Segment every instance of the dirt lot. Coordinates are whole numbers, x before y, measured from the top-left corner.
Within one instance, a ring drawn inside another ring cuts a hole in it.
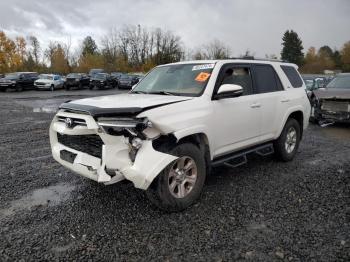
[[[113,260],[130,261],[139,260],[202,261],[241,260],[245,259],[267,261],[275,260],[296,261],[350,261],[350,126],[339,126],[323,128],[313,125],[306,131],[296,159],[289,163],[276,162],[272,157],[250,156],[248,164],[236,169],[216,168],[207,180],[203,195],[199,203],[182,213],[172,214],[163,213],[151,207],[143,192],[126,183],[109,186],[99,185],[75,175],[58,164],[51,158],[48,137],[49,123],[58,104],[64,101],[116,91],[67,91],[44,92],[0,93],[0,200],[0,261],[29,260]]]

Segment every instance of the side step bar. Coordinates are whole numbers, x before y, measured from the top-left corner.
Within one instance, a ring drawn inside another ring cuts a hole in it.
[[[247,163],[247,154],[251,153],[255,153],[261,156],[264,156],[269,155],[274,153],[273,143],[268,143],[263,145],[262,145],[235,152],[216,158],[212,161],[212,166],[215,167],[223,165],[234,168],[243,165]]]

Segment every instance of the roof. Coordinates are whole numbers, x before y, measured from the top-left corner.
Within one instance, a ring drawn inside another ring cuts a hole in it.
[[[292,63],[287,62],[279,60],[259,59],[252,59],[238,58],[234,58],[232,59],[228,59],[208,60],[199,60],[181,61],[179,62],[162,65],[161,66],[171,65],[182,64],[206,64],[215,63],[213,64],[220,63],[240,63],[245,64],[249,63],[256,64],[273,64],[286,65],[293,66],[297,68],[298,66]]]

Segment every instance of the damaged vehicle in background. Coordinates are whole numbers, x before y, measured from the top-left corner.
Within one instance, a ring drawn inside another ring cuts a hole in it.
[[[310,121],[319,123],[322,127],[337,122],[345,122],[350,123],[350,73],[343,73],[338,75],[330,82],[329,82],[325,88],[314,90],[310,96],[310,100],[312,107],[312,111]]]
[[[129,93],[76,100],[64,103],[60,107],[50,126],[50,140],[53,157],[58,162],[76,173],[105,185],[113,184],[125,179],[132,182],[135,187],[146,191],[147,196],[154,205],[166,211],[179,211],[185,209],[199,199],[205,180],[212,167],[223,165],[233,167],[247,163],[247,154],[254,153],[264,156],[275,153],[276,157],[283,161],[291,161],[296,154],[310,115],[310,103],[305,92],[305,86],[294,64],[272,61],[230,59],[202,61],[183,62],[158,66],[145,76]]]
[[[85,87],[89,87],[90,81],[90,80],[89,76],[83,73],[71,73],[66,76],[66,80],[64,84],[64,86],[66,90],[70,90],[72,88],[77,87],[78,89],[82,89]]]
[[[112,88],[116,88],[118,85],[118,81],[109,74],[105,73],[96,73],[98,74],[94,74],[93,77],[90,78],[90,84],[89,89],[91,90],[95,88],[100,89]]]
[[[320,88],[324,88],[333,78],[333,76],[330,76],[318,74],[302,74],[302,77],[305,83],[307,92],[309,96],[312,92],[312,91]]]

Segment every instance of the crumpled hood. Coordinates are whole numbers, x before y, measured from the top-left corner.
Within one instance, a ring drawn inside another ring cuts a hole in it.
[[[330,98],[339,99],[350,99],[350,89],[346,89],[328,88],[321,88],[319,89],[313,91],[313,92],[318,99],[325,99],[327,98],[332,99]]]
[[[113,95],[97,97],[89,98],[82,99],[73,101],[71,103],[83,105],[93,106],[101,108],[119,108],[138,107],[143,108],[163,104],[169,103],[191,99],[191,97],[160,95],[138,94],[120,94],[118,95]]]
[[[82,111],[86,112],[95,117],[102,116],[107,116],[125,114],[138,114],[146,110],[158,107],[159,106],[165,106],[165,105],[179,102],[193,99],[192,97],[160,95],[140,94],[121,94],[117,95],[113,95],[89,98],[82,99],[64,103],[59,107],[62,109],[69,109],[77,111]]]

